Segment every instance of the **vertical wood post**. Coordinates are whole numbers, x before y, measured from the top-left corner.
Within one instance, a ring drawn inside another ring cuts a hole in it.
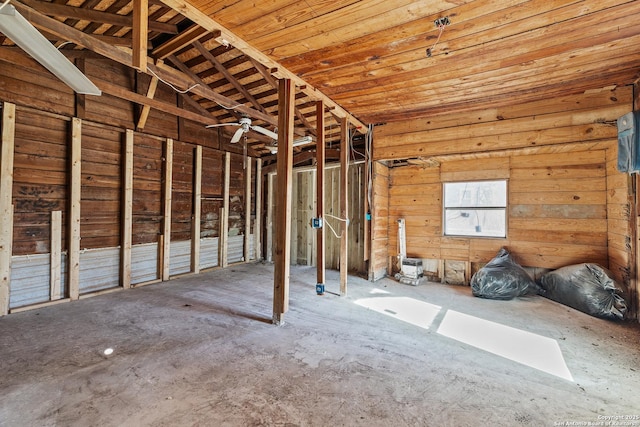
[[[244,261],[249,262],[251,258],[250,245],[251,217],[251,189],[252,167],[252,161],[251,157],[247,156],[246,158],[245,173],[245,223],[244,246]]]
[[[202,146],[198,145],[196,148],[195,157],[193,203],[192,228],[191,231],[191,271],[198,274],[200,270],[200,229],[201,223],[202,175]]]
[[[147,70],[147,56],[148,34],[148,0],[133,0],[133,15],[132,42],[133,46],[132,53],[132,66],[145,74]]]
[[[81,140],[82,120],[77,118],[72,118],[71,153],[71,169],[69,225],[70,237],[69,235],[68,264],[68,282],[69,296],[71,300],[76,300],[79,298],[80,248],[80,238],[81,188]]]
[[[262,203],[262,161],[257,158],[256,173],[256,187],[255,202],[256,216],[254,228],[255,259],[259,262],[262,258],[262,247],[261,249],[262,241],[262,214],[263,210]]]
[[[0,158],[0,316],[8,314],[10,302],[10,288],[11,266],[13,235],[13,209],[12,200],[13,178],[14,147],[15,145],[15,104],[5,103],[2,104],[2,110]]]
[[[163,230],[161,242],[163,246],[161,251],[162,255],[161,263],[162,267],[161,276],[162,281],[167,281],[170,277],[170,253],[172,210],[172,175],[173,153],[173,139],[167,138],[165,142],[165,154],[164,152],[165,161],[163,173],[164,182],[163,193]]]
[[[50,260],[50,300],[56,300],[61,298],[61,263],[62,241],[62,211],[52,211],[51,214]]]
[[[273,219],[275,207],[274,204],[274,183],[276,176],[269,174],[267,177],[267,213],[266,236],[266,256],[268,262],[273,262],[273,236],[274,232],[273,227]]]
[[[220,264],[222,268],[226,268],[228,265],[228,242],[229,220],[230,192],[231,154],[230,152],[225,152],[225,170],[224,179],[223,206],[220,239],[221,237]]]
[[[134,135],[133,130],[127,129],[125,136],[123,171],[123,187],[121,237],[121,255],[120,276],[121,286],[125,289],[131,288],[131,262],[132,240],[133,182],[133,157]]]
[[[273,323],[279,325],[283,323],[283,315],[288,311],[290,262],[290,251],[292,188],[293,145],[295,87],[290,79],[280,79],[278,93],[279,98],[278,115],[278,131],[277,174],[278,198],[279,202],[276,206],[275,229],[275,247],[273,317]]]
[[[316,130],[317,134],[316,149],[316,217],[324,220],[324,210],[325,198],[324,194],[325,180],[325,122],[324,101],[317,101],[316,106]],[[317,276],[317,284],[325,285],[325,267],[326,263],[325,252],[325,224],[317,230],[316,258]]]
[[[343,297],[347,295],[348,258],[348,190],[348,176],[350,144],[347,117],[341,119],[341,125],[340,168],[340,206],[341,228],[340,263],[340,293]]]

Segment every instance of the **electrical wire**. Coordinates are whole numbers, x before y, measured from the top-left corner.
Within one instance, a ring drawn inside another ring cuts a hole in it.
[[[158,76],[151,68],[147,68],[150,73],[154,76],[160,81],[170,87],[175,91],[181,94],[184,94],[190,91],[201,84],[195,83],[190,87],[184,90],[178,89],[177,87]]]
[[[438,27],[440,31],[438,36],[433,46],[432,47],[427,49],[427,55],[428,57],[432,56],[432,53],[439,41],[443,33],[445,27],[446,26],[442,24],[438,26]]]

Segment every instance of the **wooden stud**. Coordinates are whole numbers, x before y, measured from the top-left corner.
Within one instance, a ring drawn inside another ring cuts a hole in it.
[[[151,108],[150,104],[143,104],[142,108],[136,129],[140,131],[145,127]],[[148,99],[153,99],[156,91],[159,79],[157,77],[153,76],[151,80],[147,91],[147,95],[146,95]]]
[[[163,220],[162,256],[161,263],[162,268],[161,279],[166,282],[170,277],[170,253],[172,209],[172,182],[173,148],[173,139],[167,138],[165,142],[165,161],[163,175],[164,175],[163,200],[163,208],[164,213]]]
[[[222,245],[220,253],[221,255],[221,267],[224,268],[228,266],[228,243],[229,221],[230,193],[231,156],[231,152],[225,152],[225,166],[223,204],[223,209],[221,237],[221,241]]]
[[[279,131],[278,138],[277,167],[278,195],[279,202],[276,206],[274,249],[274,287],[273,310],[273,323],[279,325],[283,323],[283,316],[288,310],[290,261],[291,255],[290,251],[292,190],[293,135],[294,121],[295,88],[291,79],[283,79],[279,81],[278,126]]]
[[[134,136],[133,130],[127,129],[125,136],[123,182],[123,186],[121,238],[121,254],[120,277],[121,285],[125,290],[131,287],[131,263],[132,239],[133,183],[133,158]]]
[[[341,125],[340,170],[340,202],[341,232],[340,259],[340,295],[347,296],[348,257],[348,251],[349,247],[348,242],[348,182],[350,141],[349,137],[348,122],[347,118],[341,118]]]
[[[262,258],[262,247],[261,249],[262,241],[261,237],[262,231],[262,214],[263,210],[262,203],[262,183],[263,179],[262,172],[262,161],[257,158],[256,173],[256,190],[255,197],[256,215],[254,227],[254,235],[255,257],[256,261],[260,261]]]
[[[316,149],[316,217],[324,220],[324,212],[325,198],[324,194],[325,180],[325,118],[324,111],[325,109],[323,101],[317,101],[316,106],[316,130],[317,134]],[[318,284],[325,284],[325,267],[326,263],[325,254],[325,223],[323,226],[317,229],[316,259],[317,279]]]
[[[244,261],[249,262],[251,258],[250,247],[251,216],[251,187],[252,165],[252,158],[248,156],[246,157],[245,174],[245,223],[244,246]]]
[[[71,149],[70,198],[69,227],[68,272],[68,280],[69,298],[76,301],[79,297],[80,249],[80,241],[81,237],[80,233],[81,195],[81,162],[82,120],[77,118],[72,119]]]
[[[61,264],[62,242],[62,211],[52,211],[51,214],[50,263],[50,300],[57,300],[61,298]]]
[[[273,262],[273,219],[275,207],[274,204],[274,183],[276,178],[275,174],[270,174],[267,178],[267,205],[266,248],[266,256],[268,262]]]
[[[132,41],[133,45],[132,58],[132,66],[142,72],[147,73],[147,57],[148,35],[148,0],[133,0],[133,29]]]
[[[196,148],[195,156],[194,181],[193,204],[192,230],[191,233],[191,271],[194,273],[200,273],[200,236],[201,214],[202,209],[201,205],[202,195],[202,146],[198,145]]]
[[[15,104],[5,103],[2,104],[2,110],[0,160],[0,316],[9,314],[11,266],[13,235],[13,207],[12,203],[13,171],[15,136]]]

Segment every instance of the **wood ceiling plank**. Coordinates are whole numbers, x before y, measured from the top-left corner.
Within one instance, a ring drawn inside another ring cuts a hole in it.
[[[452,47],[449,54],[427,58],[423,48],[394,55],[387,60],[382,57],[363,66],[344,67],[336,70],[326,70],[322,77],[331,88],[325,89],[329,94],[352,88],[376,87],[395,82],[413,81],[413,76],[401,74],[411,71],[422,75],[422,79],[432,79],[434,75],[445,71],[451,73],[463,71],[466,76],[477,70],[487,69],[491,67],[499,68],[499,60],[520,55],[530,55],[529,47],[534,46],[538,49],[565,44],[572,40],[588,40],[591,34],[584,31],[584,26],[594,26],[594,30],[600,32],[610,32],[615,26],[601,26],[602,19],[610,19],[623,18],[622,26],[628,26],[633,22],[624,18],[630,14],[637,14],[637,10],[631,10],[628,6],[621,9],[608,9],[580,18],[576,18],[548,28],[536,25],[536,20],[551,22],[556,18],[556,14],[551,12],[519,24],[517,29],[510,27],[492,31],[493,35],[483,45],[472,48],[478,35],[468,34],[462,43],[453,48],[458,39],[441,41]],[[569,17],[573,16],[574,10],[565,10]],[[304,76],[313,82],[314,76]],[[527,58],[522,61],[532,60]]]
[[[405,62],[411,59],[422,61],[425,57],[425,48],[433,46],[439,32],[432,21],[441,14],[435,14],[376,32],[374,36],[366,36],[348,40],[336,46],[331,46],[283,59],[282,64],[289,67],[301,75],[310,75],[342,67],[349,67],[354,64],[371,62],[372,67],[383,67]],[[502,27],[508,30],[510,23],[531,17],[533,9],[543,7],[551,11],[571,3],[576,3],[580,0],[523,0],[498,3],[492,0],[480,0],[453,8],[443,13],[452,17],[452,24],[445,28],[439,47],[445,46],[447,51],[454,50],[458,51],[464,48],[488,42],[492,40],[487,34],[488,30]],[[531,25],[540,25],[545,23],[531,20]],[[503,39],[509,33],[498,36]]]
[[[573,58],[571,63],[562,63],[562,58],[550,57],[539,59],[533,67],[530,63],[513,65],[502,69],[501,73],[490,71],[474,74],[474,79],[455,78],[447,80],[440,80],[418,87],[399,87],[395,90],[365,94],[356,97],[349,101],[343,101],[347,107],[375,105],[383,99],[387,102],[403,102],[409,105],[413,99],[419,104],[435,103],[444,98],[450,101],[470,96],[482,89],[493,95],[497,95],[524,88],[537,87],[540,74],[545,75],[545,85],[569,81],[573,76],[588,73],[605,77],[608,72],[618,72],[628,67],[631,76],[638,72],[632,67],[640,58],[640,53],[634,52],[633,46],[640,42],[640,25],[638,25],[638,36],[629,37],[608,45],[600,45],[566,52]],[[600,60],[604,54],[616,59],[616,65],[610,65]]]

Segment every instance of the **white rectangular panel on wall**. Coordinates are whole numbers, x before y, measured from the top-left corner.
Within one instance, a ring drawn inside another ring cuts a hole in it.
[[[80,261],[79,284],[80,294],[84,294],[117,287],[120,285],[119,277],[120,273],[120,248],[100,248],[96,249],[87,249],[80,251]]]
[[[171,241],[170,246],[170,276],[188,273],[191,271],[191,243],[190,239],[185,241]]]
[[[217,238],[202,238],[200,241],[200,269],[212,268],[218,266],[219,239]]]
[[[50,289],[50,254],[46,253],[12,257],[11,272],[10,309],[46,302],[51,300]],[[66,253],[61,254],[61,286],[58,294],[54,296],[54,300],[65,298],[66,290]]]
[[[152,281],[159,278],[158,265],[158,243],[150,243],[146,244],[141,244],[132,246],[131,261],[131,284],[137,284]]]
[[[228,263],[234,263],[243,261],[244,255],[244,235],[236,235],[234,236],[229,236],[228,241]]]

